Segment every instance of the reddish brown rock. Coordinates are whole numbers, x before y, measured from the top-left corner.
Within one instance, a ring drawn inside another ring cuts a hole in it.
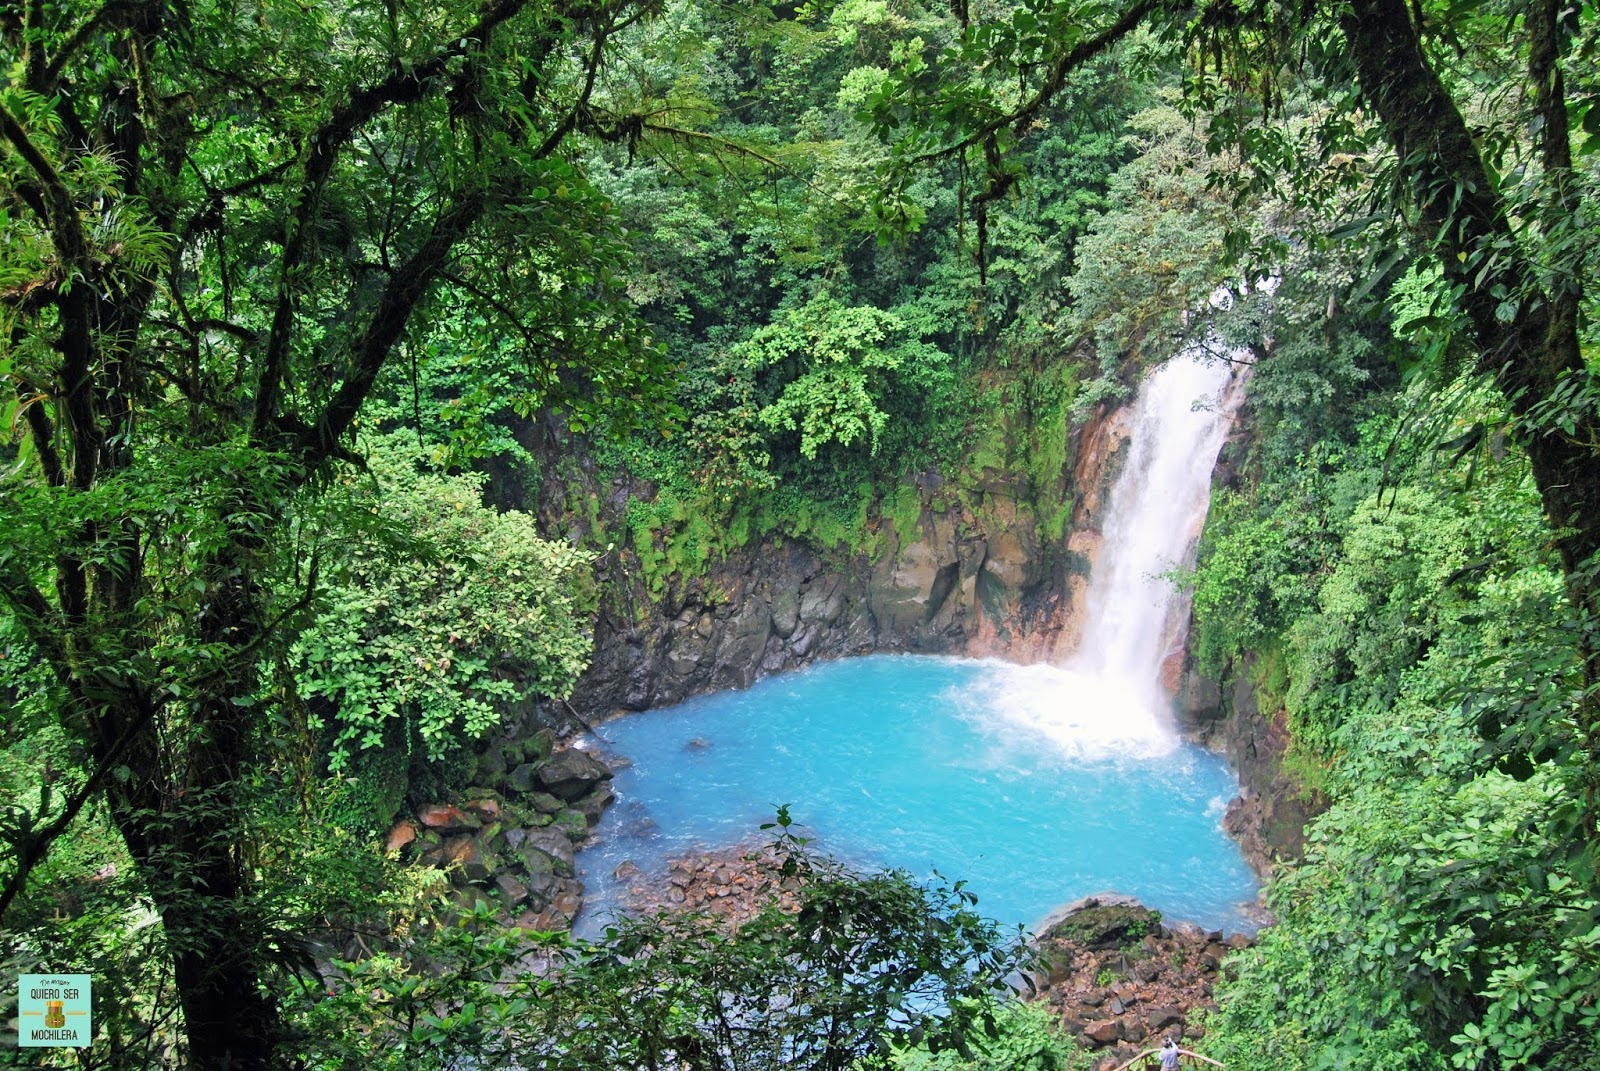
[[[1084,1027],[1082,1036],[1096,1045],[1101,1047],[1113,1044],[1120,1038],[1119,1024],[1114,1018],[1090,1023]]]
[[[500,801],[490,798],[471,800],[465,804],[465,809],[473,813],[485,821],[491,822],[499,820],[501,814],[501,806]]]
[[[459,867],[460,875],[468,882],[477,883],[488,882],[492,873],[482,848],[477,838],[469,833],[452,837],[444,843],[444,859],[447,866]]]
[[[1216,976],[1206,959],[1250,939],[1220,941],[1215,934],[1188,923],[1165,924],[1134,902],[1121,897],[1096,896],[1076,905],[1042,934],[1037,943],[1050,968],[1037,996],[1060,1014],[1063,1028],[1086,1046],[1103,1049],[1109,1044],[1086,1033],[1092,1028],[1105,1035],[1107,1022],[1117,1025],[1122,1046],[1132,1056],[1139,1043],[1166,1033],[1193,1037],[1183,1023],[1191,1007],[1214,1008],[1211,984]]]
[[[481,820],[450,804],[432,804],[419,809],[418,814],[418,821],[425,827],[447,833],[475,830],[481,827]]]
[[[408,821],[402,821],[394,826],[388,834],[385,843],[384,851],[390,854],[397,853],[411,844],[417,839],[418,833],[417,825]]]

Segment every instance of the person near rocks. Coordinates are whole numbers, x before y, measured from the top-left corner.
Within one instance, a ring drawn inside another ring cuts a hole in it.
[[[1169,1036],[1165,1040],[1159,1054],[1160,1068],[1164,1071],[1178,1071],[1181,1052],[1173,1038]]]

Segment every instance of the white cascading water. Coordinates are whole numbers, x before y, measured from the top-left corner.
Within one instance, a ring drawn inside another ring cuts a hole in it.
[[[1160,681],[1162,663],[1183,645],[1186,620],[1179,591],[1166,573],[1190,563],[1209,505],[1211,475],[1243,391],[1230,363],[1185,351],[1145,378],[1131,414],[1131,434],[1124,466],[1112,490],[1102,530],[1102,542],[1087,589],[1085,625],[1079,649],[1064,666],[1005,667],[978,700],[1014,724],[1045,736],[1069,758],[1150,757],[1172,751],[1179,743]]]
[[[1102,531],[1102,549],[1087,592],[1086,623],[1074,664],[1081,672],[1153,685],[1162,663],[1182,641],[1182,622],[1172,620],[1177,594],[1172,580],[1162,574],[1189,562],[1209,507],[1211,476],[1238,402],[1229,363],[1218,360],[1207,361],[1185,354],[1160,367],[1143,382],[1133,413],[1127,459],[1113,490]]]

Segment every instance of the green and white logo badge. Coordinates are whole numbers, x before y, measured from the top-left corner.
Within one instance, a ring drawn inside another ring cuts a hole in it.
[[[86,974],[58,975],[20,975],[18,1005],[19,1047],[66,1046],[81,1047],[90,1045],[92,1037],[91,1008],[91,976]]]

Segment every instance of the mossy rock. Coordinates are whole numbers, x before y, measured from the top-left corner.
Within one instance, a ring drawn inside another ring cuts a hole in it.
[[[1042,934],[1041,943],[1064,941],[1076,943],[1090,950],[1125,949],[1138,944],[1146,934],[1158,932],[1160,925],[1160,913],[1139,906],[1118,905],[1085,907],[1074,912]]]
[[[571,839],[577,840],[587,835],[589,825],[587,817],[579,811],[565,810],[554,817],[555,825],[568,835]]]
[[[507,759],[503,751],[498,748],[492,748],[478,757],[474,766],[476,776],[481,780],[497,781],[507,773],[508,768]]]
[[[524,761],[537,762],[548,759],[554,753],[555,737],[554,731],[548,728],[542,728],[523,741],[523,749]]]
[[[562,800],[550,794],[541,792],[530,793],[525,802],[538,813],[546,815],[557,815],[566,808]]]

